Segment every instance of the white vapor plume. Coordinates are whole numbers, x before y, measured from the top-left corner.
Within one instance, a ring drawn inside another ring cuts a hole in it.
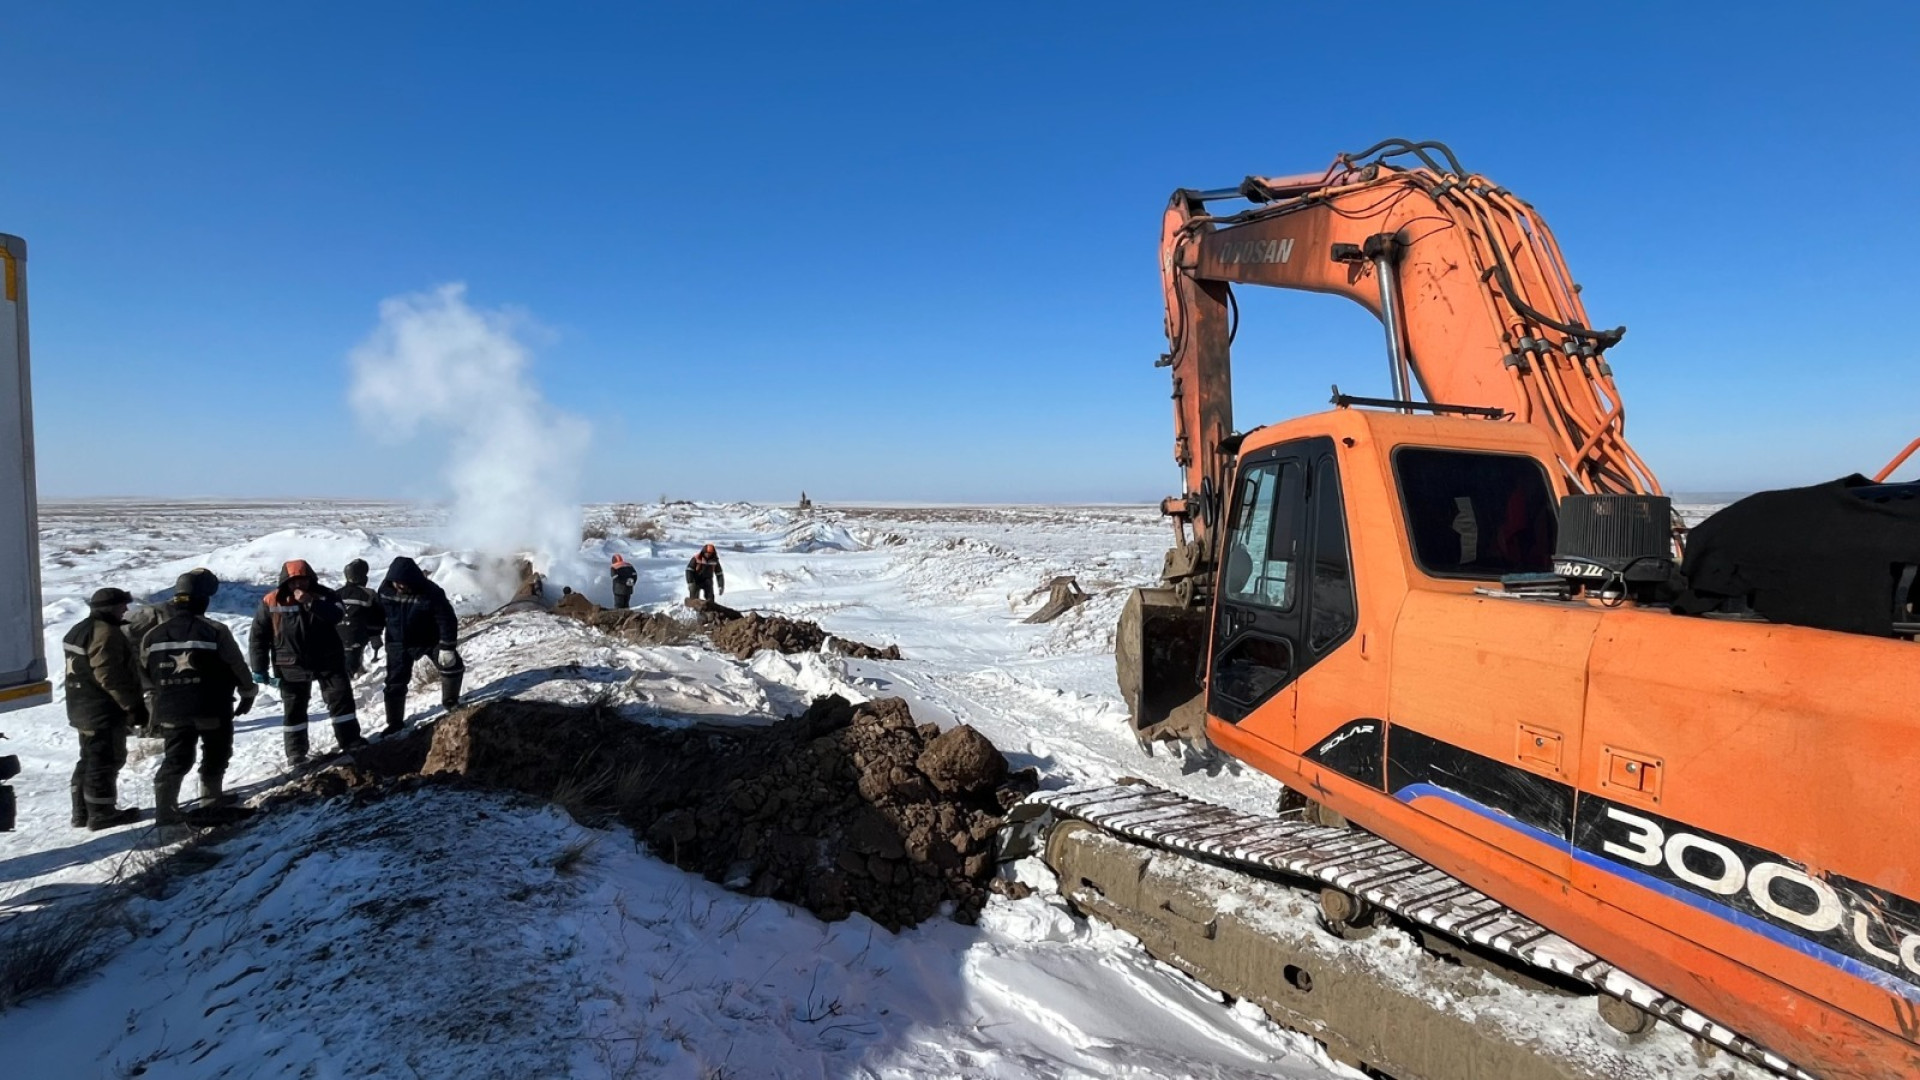
[[[582,538],[578,485],[592,426],[548,403],[530,376],[531,352],[516,333],[530,324],[508,312],[477,309],[466,302],[464,284],[446,284],[428,292],[386,298],[380,305],[380,326],[348,356],[353,374],[350,401],[364,425],[396,440],[431,434],[447,439],[446,477],[453,494],[448,541],[454,548],[497,559],[528,552],[543,571],[576,570]],[[502,581],[488,591],[511,590],[512,582]]]

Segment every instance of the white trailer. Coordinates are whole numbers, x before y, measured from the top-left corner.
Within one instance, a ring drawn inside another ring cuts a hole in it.
[[[0,233],[0,712],[46,703],[52,699],[44,648],[28,342],[26,243],[19,237]]]

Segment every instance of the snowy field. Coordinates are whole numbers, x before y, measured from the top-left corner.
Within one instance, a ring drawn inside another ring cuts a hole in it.
[[[135,901],[132,928],[109,963],[77,987],[0,1015],[11,1076],[797,1076],[1350,1076],[1248,1006],[1234,1007],[1151,959],[1126,936],[1070,917],[1038,865],[1023,868],[1041,888],[1025,900],[995,899],[974,928],[939,919],[895,936],[859,916],[830,925],[778,902],[740,897],[648,857],[627,835],[584,829],[556,811],[505,797],[425,791],[356,808],[339,801],[280,812],[221,848],[222,864],[161,899]],[[763,721],[823,693],[907,697],[920,719],[972,723],[1053,785],[1133,774],[1251,807],[1271,807],[1277,789],[1257,776],[1184,774],[1178,759],[1138,755],[1112,684],[1111,637],[1124,586],[1156,576],[1166,525],[1144,508],[785,511],[752,505],[650,507],[663,539],[587,541],[579,564],[599,568],[618,550],[642,571],[635,606],[671,608],[682,593],[681,568],[701,541],[720,546],[733,607],[805,617],[852,639],[902,648],[900,663],[762,653],[744,663],[701,646],[635,647],[536,612],[487,622],[464,643],[469,700],[510,693],[566,701],[605,695],[646,719]],[[470,614],[503,601],[486,566],[435,547],[436,515],[396,504],[163,504],[112,502],[43,507],[45,626],[50,652],[101,584],[159,599],[182,570],[207,565],[225,582],[213,610],[245,644],[251,611],[285,558],[308,558],[332,584],[348,559],[367,558],[377,579],[394,554],[414,555]],[[108,880],[154,838],[144,826],[93,834],[66,825],[73,738],[58,704],[0,718],[22,763],[19,831],[0,835],[0,896],[9,907],[60,902]],[[229,787],[259,793],[282,775],[278,701],[270,689],[240,724]],[[1050,626],[1020,625],[1055,574],[1072,573],[1099,598]],[[121,784],[123,802],[150,808],[155,744],[136,742]],[[378,727],[378,681],[361,676],[362,723]],[[416,719],[436,712],[435,690],[420,686],[409,710]],[[570,583],[606,602],[602,572]],[[331,745],[330,729],[314,725],[315,750]]]
[[[1128,936],[1072,917],[1037,861],[1019,866],[1034,895],[991,901],[976,927],[938,919],[895,936],[860,916],[830,925],[779,902],[741,897],[649,857],[626,832],[585,829],[558,811],[508,796],[426,789],[362,805],[348,798],[282,809],[218,848],[219,866],[133,904],[105,965],[77,986],[0,1014],[7,1075],[26,1077],[762,1077],[1356,1077],[1246,1004],[1232,1005],[1147,956]],[[635,607],[677,608],[683,564],[703,541],[720,547],[731,607],[812,619],[835,635],[903,651],[897,663],[763,653],[744,663],[702,645],[639,647],[537,612],[486,620],[467,632],[467,700],[511,694],[564,701],[606,700],[649,722],[764,722],[822,694],[905,697],[920,720],[972,724],[1050,787],[1133,775],[1243,809],[1271,809],[1278,787],[1234,765],[1212,772],[1137,751],[1113,683],[1112,633],[1127,586],[1156,578],[1168,526],[1147,507],[851,508],[804,513],[752,505],[642,506],[659,539],[590,539],[554,576],[607,603],[606,559],[620,551],[641,570]],[[470,615],[505,601],[497,565],[435,546],[436,514],[400,504],[101,502],[42,506],[45,630],[50,656],[102,584],[160,599],[181,571],[206,565],[225,583],[213,610],[245,645],[251,612],[285,559],[306,558],[334,585],[348,559],[367,558],[376,584],[393,555],[414,555]],[[0,717],[1,749],[22,756],[19,831],[0,835],[0,911],[75,902],[125,871],[156,839],[145,826],[91,834],[66,824],[74,739],[58,703]],[[278,700],[270,689],[241,721],[228,787],[256,795],[283,779]],[[1095,598],[1049,626],[1021,625],[1055,575],[1073,574]],[[122,803],[151,808],[157,743],[136,742],[121,784]],[[380,724],[377,674],[358,683],[364,728]],[[437,690],[416,680],[411,718],[437,713]],[[314,724],[315,751],[331,747],[331,729]]]

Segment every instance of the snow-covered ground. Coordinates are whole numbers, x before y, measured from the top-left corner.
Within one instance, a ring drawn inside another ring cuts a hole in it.
[[[221,847],[217,869],[184,878],[168,896],[139,899],[113,959],[78,986],[0,1015],[11,1076],[97,1076],[1315,1076],[1352,1075],[1248,1006],[1233,1006],[1148,957],[1128,936],[1070,917],[1038,863],[1022,867],[1039,889],[1024,900],[995,899],[974,928],[938,920],[895,936],[859,916],[831,925],[778,902],[740,897],[648,857],[627,834],[585,829],[554,810],[503,796],[428,790],[358,806],[343,800],[279,812]],[[637,647],[535,612],[479,622],[463,643],[469,700],[508,693],[566,701],[603,697],[653,722],[764,721],[821,694],[906,697],[922,720],[971,723],[1054,785],[1134,774],[1242,806],[1270,808],[1278,789],[1253,773],[1188,771],[1180,758],[1138,754],[1112,684],[1111,634],[1125,586],[1156,576],[1166,526],[1150,510],[1131,508],[856,509],[803,514],[778,508],[678,504],[648,508],[663,538],[588,540],[581,557],[597,567],[619,550],[642,571],[635,606],[674,608],[686,559],[704,541],[721,549],[731,606],[812,619],[836,635],[903,650],[899,663],[763,653],[744,663],[702,646]],[[367,558],[376,583],[393,555],[414,555],[471,615],[498,606],[495,569],[436,547],[437,514],[397,504],[112,504],[47,504],[42,514],[46,638],[51,652],[101,584],[159,598],[182,570],[206,565],[226,583],[213,609],[245,645],[252,609],[286,558],[307,558],[333,583],[348,559]],[[21,754],[19,831],[0,835],[0,905],[17,910],[97,889],[155,838],[142,826],[91,834],[66,825],[73,737],[59,704],[0,717],[8,751]],[[278,699],[270,689],[240,725],[228,786],[256,793],[282,777]],[[1073,573],[1097,598],[1050,626],[1021,625],[1055,574]],[[155,744],[137,742],[122,781],[122,802],[151,807]],[[378,726],[377,675],[359,681],[364,723]],[[436,711],[436,689],[417,680],[412,717]],[[569,582],[605,602],[606,578]],[[315,724],[315,749],[330,746],[331,732]]]
[[[180,880],[168,895],[134,900],[110,961],[76,987],[0,1014],[7,1075],[42,1076],[1250,1077],[1355,1075],[1245,1004],[1232,1005],[1150,958],[1128,936],[1073,918],[1036,861],[1020,865],[1035,894],[991,901],[977,927],[937,920],[895,936],[859,916],[830,925],[778,902],[740,897],[649,857],[626,832],[585,829],[555,810],[506,796],[429,789],[362,804],[345,799],[280,811],[218,848],[218,867]],[[1127,507],[855,508],[804,513],[756,505],[645,506],[659,538],[587,540],[580,561],[601,568],[618,551],[641,570],[635,606],[674,610],[686,560],[703,541],[718,545],[726,568],[729,606],[812,619],[834,634],[903,651],[901,662],[854,661],[823,653],[735,660],[701,645],[639,647],[537,612],[484,620],[466,632],[467,699],[511,694],[565,701],[606,700],[649,722],[763,722],[822,694],[906,697],[919,719],[972,724],[1051,787],[1132,775],[1244,809],[1271,809],[1278,787],[1239,766],[1198,769],[1176,754],[1140,755],[1114,688],[1111,642],[1125,587],[1156,578],[1167,526],[1151,509]],[[393,555],[414,555],[471,615],[500,605],[499,565],[439,549],[434,511],[395,504],[106,503],[43,506],[45,629],[50,655],[101,584],[159,598],[182,570],[206,565],[226,583],[213,609],[245,645],[252,610],[286,558],[307,558],[333,583],[352,557],[371,562],[375,584]],[[58,703],[0,718],[5,750],[22,756],[19,831],[0,835],[0,912],[70,901],[111,879],[155,840],[144,826],[93,834],[66,825],[74,740]],[[278,699],[270,689],[240,725],[229,787],[258,793],[282,778]],[[1049,626],[1021,625],[1055,575],[1072,573],[1095,598]],[[150,807],[156,744],[137,742],[121,785],[123,803]],[[378,674],[358,683],[364,725],[379,726]],[[437,690],[419,678],[409,712],[416,719],[437,711]],[[605,574],[568,583],[606,602]],[[331,746],[331,731],[315,724],[316,750]]]

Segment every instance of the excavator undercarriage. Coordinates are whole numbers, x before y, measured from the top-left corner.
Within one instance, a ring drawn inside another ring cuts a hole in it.
[[[1157,957],[1223,993],[1256,1003],[1278,1022],[1320,1040],[1335,1059],[1399,1080],[1646,1080],[1682,1075],[1742,1080],[1771,1076],[1813,1080],[1810,1074],[1384,840],[1343,824],[1321,825],[1302,813],[1268,817],[1213,805],[1139,782],[1041,792],[1015,810],[1007,855],[1040,854],[1059,877],[1061,892],[1076,908],[1134,934]]]

